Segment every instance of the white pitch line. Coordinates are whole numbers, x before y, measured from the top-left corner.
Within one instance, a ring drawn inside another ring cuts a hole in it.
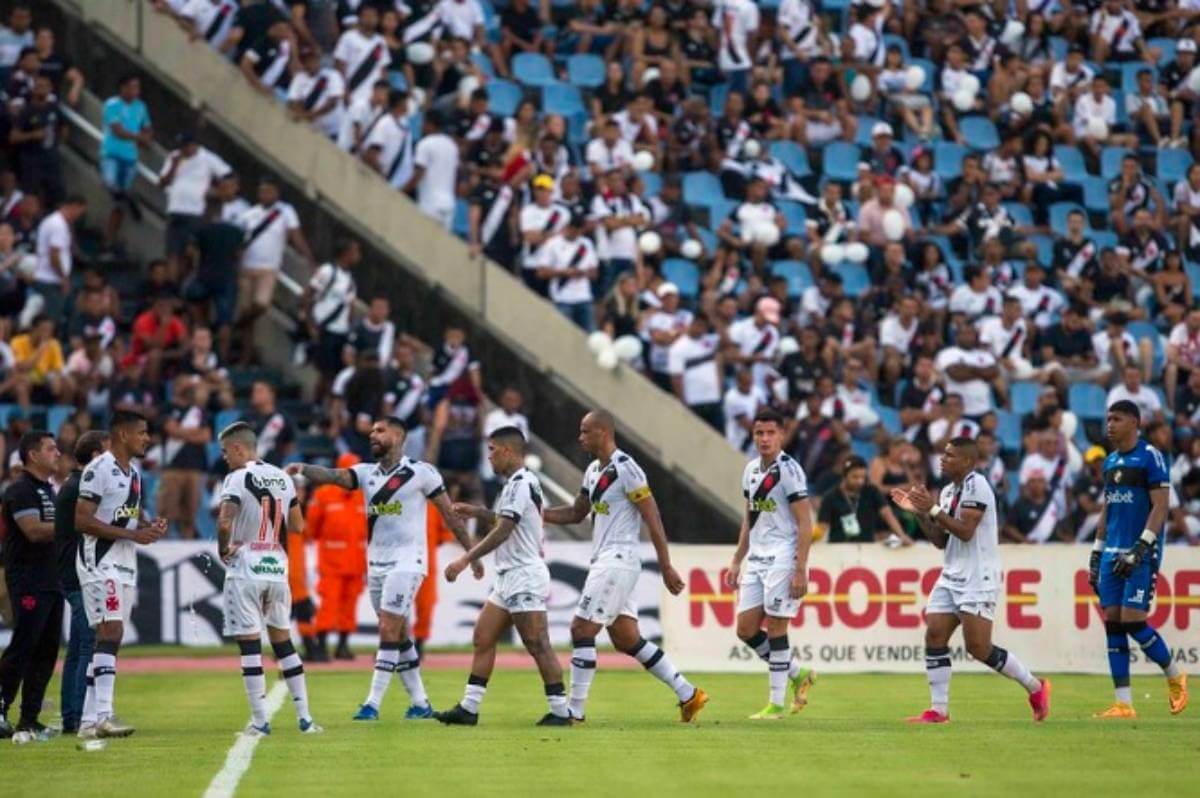
[[[262,737],[239,734],[238,739],[229,750],[223,768],[214,777],[204,794],[204,798],[232,798],[240,780],[250,767],[254,751]],[[269,722],[281,707],[289,692],[283,679],[279,679],[266,696],[266,714]]]

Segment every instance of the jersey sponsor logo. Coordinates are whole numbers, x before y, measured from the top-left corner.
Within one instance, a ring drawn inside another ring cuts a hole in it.
[[[609,503],[602,499],[610,487],[618,481],[619,477],[615,464],[611,463],[601,471],[591,492],[591,504],[593,513],[599,515],[608,515],[610,511]]]
[[[415,471],[409,467],[405,466],[387,479],[384,483],[367,501],[368,543],[372,540],[375,525],[379,518],[385,516],[400,516],[403,511],[403,503],[397,500],[393,500],[394,495],[408,482],[415,476]]]
[[[256,563],[250,566],[250,571],[256,575],[263,576],[280,576],[285,575],[286,570],[282,562],[278,558],[268,555],[263,557]]]
[[[781,476],[778,462],[775,462],[763,477],[756,490],[749,500],[749,526],[752,530],[762,512],[770,513],[775,512],[778,504],[768,497],[773,488],[780,482]]]
[[[403,502],[397,501],[390,501],[371,504],[367,506],[367,513],[369,517],[385,515],[401,515],[403,512]]]
[[[592,510],[594,514],[607,516],[610,512],[610,505],[604,501],[597,502],[592,502]]]
[[[765,512],[767,513],[776,512],[778,505],[774,499],[759,499],[755,498],[750,500],[751,512],[755,515]]]
[[[283,477],[254,475],[253,473],[247,473],[247,488],[255,488],[259,491],[265,491],[272,490],[285,491],[287,487],[287,482]]]
[[[123,505],[114,509],[114,514],[113,518],[114,524],[132,519],[139,518],[139,508],[136,506]]]
[[[1129,490],[1124,490],[1120,491],[1107,491],[1105,495],[1105,502],[1110,505],[1115,504],[1135,504],[1135,498],[1133,492]]]

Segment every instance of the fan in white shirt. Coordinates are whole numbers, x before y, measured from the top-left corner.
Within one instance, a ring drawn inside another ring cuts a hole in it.
[[[1012,295],[1005,297],[1001,315],[984,318],[978,324],[980,343],[991,352],[996,361],[1009,379],[1016,380],[1024,380],[1035,379],[1041,376],[1041,371],[1035,368],[1026,356],[1030,343],[1030,338],[1027,321],[1022,315],[1021,303]]]
[[[592,284],[598,275],[599,263],[594,244],[591,239],[581,234],[585,220],[580,216],[570,219],[560,234],[553,237],[544,244],[537,277],[549,281],[549,299],[558,306],[573,306],[569,314],[578,324],[579,318],[576,314],[591,316],[591,307],[593,300]],[[592,324],[580,324],[590,332]]]
[[[361,151],[361,145],[372,132],[374,128],[388,113],[391,88],[387,81],[377,81],[367,99],[360,101],[347,101],[337,138],[337,146],[346,152],[357,153]]]
[[[448,231],[452,229],[456,204],[459,149],[454,139],[442,132],[442,121],[437,113],[431,112],[425,115],[423,136],[417,144],[414,159],[414,171],[405,188],[406,192],[416,189],[418,205],[423,214],[436,220]]]
[[[964,268],[964,284],[958,286],[951,295],[948,306],[951,314],[961,314],[973,322],[981,318],[999,313],[1003,298],[999,291],[991,284],[988,272],[975,263]]]
[[[962,398],[965,415],[975,420],[994,409],[991,384],[1000,374],[992,352],[978,348],[978,333],[972,324],[964,323],[957,327],[956,344],[940,351],[935,360],[935,368],[943,377],[947,394],[957,394]]]
[[[620,172],[612,172],[606,178],[607,190],[598,192],[593,200],[589,216],[598,222],[597,243],[600,259],[608,261],[620,261],[630,266],[637,261],[639,254],[637,239],[639,231],[649,223],[650,213],[639,197],[627,190],[625,175]]]
[[[180,136],[181,147],[169,154],[160,172],[159,185],[167,194],[167,214],[201,217],[204,212],[206,197],[213,184],[231,171],[230,166],[216,154],[196,143],[191,133],[186,133]]]
[[[766,295],[757,301],[753,315],[730,325],[727,332],[728,339],[734,351],[730,353],[732,361],[749,367],[752,372],[755,387],[766,396],[767,390],[767,376],[774,371],[773,366],[781,338],[779,327],[782,309],[779,301]]]
[[[220,49],[228,37],[235,16],[239,8],[236,0],[188,0],[178,11],[180,19],[190,24],[194,34],[203,38],[214,48]]]
[[[686,333],[678,338],[668,349],[668,371],[671,377],[673,390],[679,399],[720,433],[723,423],[721,400],[722,381],[721,376],[722,365],[719,336],[711,332],[706,317],[697,314],[691,319]]]
[[[748,71],[754,66],[749,51],[750,38],[757,32],[759,25],[759,8],[752,0],[718,0],[714,5],[711,21],[720,36],[717,64],[718,68],[725,73]]]
[[[887,16],[887,9],[882,10],[871,5],[864,3],[853,8],[851,13],[857,16],[857,20],[849,28],[846,39],[843,44],[843,55],[849,60],[878,67],[883,67],[887,49],[883,37],[884,22]]]
[[[753,420],[758,411],[767,404],[766,396],[753,385],[753,376],[749,369],[741,369],[736,373],[735,384],[724,395],[722,406],[725,423],[725,437],[736,450],[748,455],[751,449]]]
[[[604,123],[600,137],[590,140],[585,151],[585,160],[595,177],[614,170],[629,168],[632,164],[634,152],[629,141],[621,137],[621,129],[619,123],[611,117]]]
[[[686,330],[692,320],[692,313],[680,307],[679,288],[670,282],[659,284],[656,292],[660,305],[659,309],[646,319],[642,335],[649,341],[648,363],[652,378],[665,390],[671,390],[671,381],[669,375],[669,348]]]
[[[344,93],[348,104],[368,99],[376,82],[384,77],[391,60],[390,52],[386,41],[377,31],[379,13],[376,6],[365,4],[359,10],[356,28],[346,30],[338,40],[333,54],[335,66],[345,79]]]
[[[1123,0],[1106,0],[1103,6],[1092,13],[1089,25],[1089,32],[1094,43],[1094,60],[1098,63],[1104,63],[1110,59],[1129,62],[1144,52],[1145,48],[1142,39],[1142,32],[1137,16],[1126,8]]]
[[[523,244],[522,256],[524,269],[536,269],[545,263],[544,253],[545,245],[550,239],[563,230],[570,220],[571,212],[566,206],[552,200],[555,187],[554,181],[549,175],[541,174],[532,180],[532,189],[534,201],[523,206],[519,215],[519,227]]]
[[[403,91],[392,90],[388,97],[389,110],[372,125],[360,148],[363,160],[374,169],[393,187],[404,188],[411,178],[413,170],[413,136],[408,115],[408,97]]]
[[[447,37],[461,39],[477,44],[482,42],[486,18],[482,7],[478,0],[442,0],[437,9]]]
[[[1128,365],[1123,371],[1123,382],[1111,388],[1106,397],[1106,406],[1111,407],[1115,402],[1125,400],[1133,402],[1139,408],[1142,427],[1163,419],[1163,405],[1159,395],[1154,389],[1142,383],[1140,367]]]
[[[342,127],[343,103],[345,92],[345,84],[341,71],[328,67],[322,68],[320,64],[320,53],[314,50],[308,50],[302,56],[303,71],[294,75],[288,90],[287,100],[289,111],[294,119],[309,122],[328,137],[336,139],[339,135]]]
[[[1017,298],[1020,304],[1023,315],[1032,319],[1038,330],[1044,330],[1049,328],[1067,302],[1061,293],[1043,283],[1045,272],[1042,266],[1035,261],[1031,261],[1026,267],[1023,281],[1009,288],[1006,296]]]

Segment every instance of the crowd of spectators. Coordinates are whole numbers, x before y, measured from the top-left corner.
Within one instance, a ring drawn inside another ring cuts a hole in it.
[[[629,361],[745,451],[754,409],[772,403],[793,415],[789,447],[835,500],[850,486],[888,487],[885,476],[936,479],[938,446],[954,434],[976,434],[990,454],[989,472],[1013,510],[1005,539],[1042,541],[1090,536],[1096,512],[1093,469],[1105,406],[1122,397],[1138,402],[1152,440],[1176,459],[1172,538],[1200,541],[1191,443],[1200,427],[1200,310],[1196,310],[1200,168],[1190,165],[1197,141],[1196,13],[1174,3],[1006,4],[749,2],[550,2],[459,0],[419,3],[359,2],[331,4],[244,2],[219,27],[209,2],[160,5],[236,62],[249,80],[372,166],[471,247],[513,270],[582,329],[638,339]],[[906,542],[915,529],[892,510],[874,514],[857,534]],[[337,354],[325,353],[331,383]]]

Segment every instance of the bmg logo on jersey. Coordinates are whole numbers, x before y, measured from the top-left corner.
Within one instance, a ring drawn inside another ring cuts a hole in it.
[[[399,501],[393,501],[389,502],[380,502],[368,505],[367,510],[367,516],[401,515],[403,511],[403,502]]]

